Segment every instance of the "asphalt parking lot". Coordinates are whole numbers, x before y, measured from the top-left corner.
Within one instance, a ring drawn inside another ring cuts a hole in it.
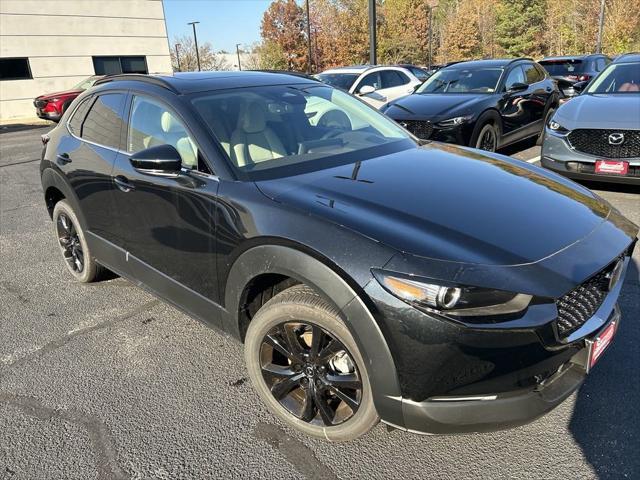
[[[459,436],[421,436],[389,430],[381,424],[360,440],[346,444],[330,444],[310,439],[284,427],[265,410],[247,379],[240,343],[206,327],[119,277],[87,286],[74,282],[62,263],[42,197],[38,168],[41,145],[39,138],[49,127],[0,130],[0,479],[12,479],[250,478],[637,478],[640,473],[640,247],[636,252],[620,301],[624,317],[616,340],[580,390],[554,411],[531,425],[499,433]],[[589,184],[635,223],[640,223],[640,194],[629,187]],[[534,160],[538,148],[525,144],[526,152],[508,151]]]

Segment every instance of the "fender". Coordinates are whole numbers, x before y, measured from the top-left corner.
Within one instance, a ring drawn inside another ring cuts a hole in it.
[[[238,319],[238,311],[244,286],[257,276],[266,273],[282,274],[298,280],[309,286],[336,306],[342,313],[343,319],[365,360],[372,389],[374,403],[379,414],[385,421],[399,426],[404,425],[401,410],[397,408],[397,399],[402,396],[394,362],[385,339],[377,323],[363,301],[346,281],[331,268],[311,256],[293,248],[277,245],[262,245],[247,250],[234,263],[227,278],[225,293],[225,306],[227,313],[223,319],[225,330],[240,338]]]
[[[44,166],[41,170],[41,181],[43,189],[43,194],[46,194],[47,188],[54,187],[61,191],[65,198],[71,205],[79,220],[84,227],[87,223],[79,204],[79,200],[75,192],[64,177],[53,167]]]

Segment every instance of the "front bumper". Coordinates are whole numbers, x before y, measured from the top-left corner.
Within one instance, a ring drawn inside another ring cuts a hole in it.
[[[587,375],[588,350],[587,342],[596,336],[612,322],[619,322],[621,317],[618,307],[616,306],[606,325],[581,342],[582,348],[567,362],[561,365],[553,375],[531,388],[497,394],[433,397],[421,403],[405,399],[398,399],[398,407],[403,410],[404,426],[391,425],[398,428],[416,433],[442,434],[484,432],[497,431],[527,424],[554,409],[581,386]]]
[[[542,147],[541,160],[542,166],[571,179],[590,181],[608,182],[624,184],[640,185],[640,158],[609,159],[590,155],[577,151],[570,146],[565,138],[551,133],[547,129]],[[595,174],[595,160],[604,160],[625,161],[629,163],[629,170],[627,175]]]

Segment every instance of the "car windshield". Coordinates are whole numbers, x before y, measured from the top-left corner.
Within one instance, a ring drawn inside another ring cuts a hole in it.
[[[199,94],[192,99],[194,106],[223,148],[241,177],[251,180],[274,178],[345,164],[415,147],[416,143],[409,134],[394,122],[362,102],[338,89],[319,84],[285,85],[235,89],[222,92]]]
[[[557,60],[544,60],[539,62],[551,76],[566,76],[579,74],[583,68],[583,61],[579,59],[561,59]]]
[[[360,75],[356,73],[322,73],[315,76],[324,83],[339,88],[343,90],[348,91]]]
[[[87,78],[83,80],[77,84],[71,89],[75,90],[85,90],[91,87],[98,79],[98,77],[93,76]]]
[[[438,93],[491,93],[495,92],[503,70],[500,68],[445,68],[438,71],[425,81],[415,92],[421,94]]]
[[[593,80],[584,93],[591,94],[598,94],[605,93],[609,94],[640,93],[640,63],[618,63],[616,64],[611,64],[597,77]]]

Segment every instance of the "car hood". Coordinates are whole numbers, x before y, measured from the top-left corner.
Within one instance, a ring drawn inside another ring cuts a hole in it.
[[[446,119],[458,115],[466,115],[474,112],[476,105],[487,100],[490,95],[466,94],[412,94],[394,101],[387,105],[383,112],[392,118],[398,118],[427,117],[432,120],[437,121]]]
[[[569,130],[580,128],[586,128],[609,129],[613,128],[634,129],[640,128],[640,94],[630,94],[582,94],[574,98],[560,107],[554,116],[554,120]]]
[[[452,145],[433,143],[421,148],[414,148],[364,161],[285,178],[256,182],[262,192],[274,200],[326,219],[404,253],[433,259],[487,265],[520,265],[546,258],[587,236],[609,216],[610,207],[587,189],[550,172],[504,156],[483,154],[473,150]]]
[[[82,94],[83,90],[74,89],[72,90],[68,90],[57,92],[42,95],[38,97],[35,98],[37,99],[47,99],[56,97],[73,95],[77,95]]]

